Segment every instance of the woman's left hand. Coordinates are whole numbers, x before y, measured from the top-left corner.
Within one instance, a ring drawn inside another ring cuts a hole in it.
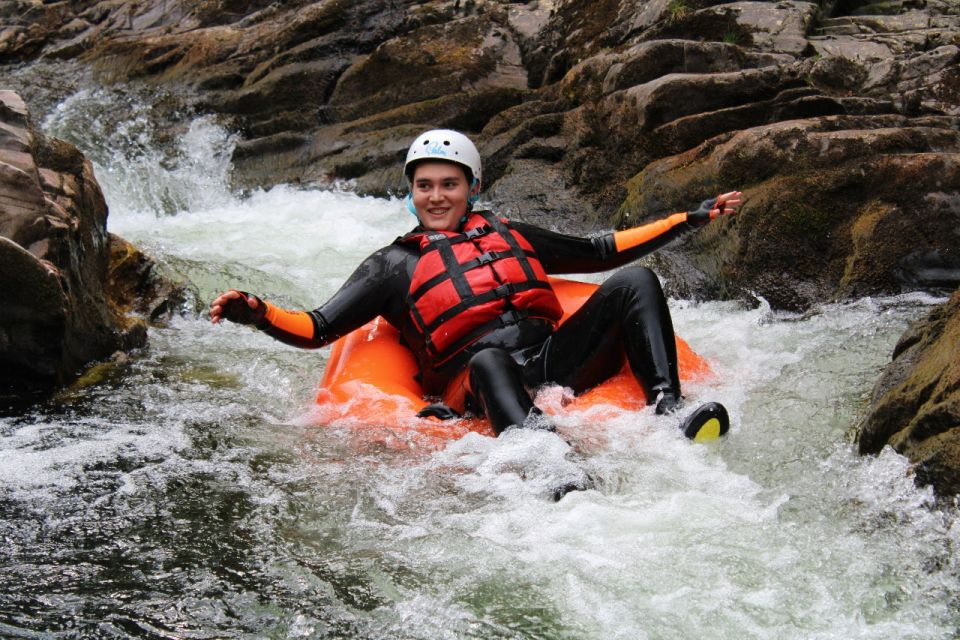
[[[741,203],[742,192],[738,191],[732,191],[721,195],[717,197],[715,205],[710,211],[710,216],[711,220],[723,215],[733,215],[737,212]]]
[[[696,228],[704,226],[713,220],[723,215],[732,215],[736,213],[741,203],[741,199],[742,193],[738,191],[732,191],[707,200],[703,201],[698,209],[687,213],[687,222],[692,226]]]

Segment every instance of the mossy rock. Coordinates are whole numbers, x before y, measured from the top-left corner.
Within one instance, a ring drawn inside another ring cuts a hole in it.
[[[895,350],[894,359],[875,388],[870,408],[858,428],[857,440],[861,453],[873,454],[888,444],[917,464],[917,481],[926,484],[932,484],[940,495],[954,495],[960,492],[960,359],[956,358],[960,350],[960,288],[947,303],[936,308],[907,332]]]

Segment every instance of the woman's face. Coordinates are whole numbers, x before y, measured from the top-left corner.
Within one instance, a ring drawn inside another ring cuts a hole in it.
[[[440,161],[424,161],[416,164],[412,182],[412,200],[421,224],[425,229],[455,231],[459,227],[461,218],[466,216],[470,189],[464,170],[457,164]]]

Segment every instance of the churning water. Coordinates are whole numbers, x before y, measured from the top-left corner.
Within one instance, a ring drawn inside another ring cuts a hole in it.
[[[685,389],[690,398],[722,400],[731,411],[733,430],[723,441],[704,446],[685,441],[669,420],[642,414],[568,415],[560,420],[565,439],[548,433],[513,431],[496,440],[471,434],[437,451],[359,444],[350,428],[318,424],[310,410],[327,351],[297,351],[241,326],[212,326],[190,313],[151,331],[149,347],[114,366],[95,369],[82,385],[23,415],[0,419],[0,636],[42,638],[577,638],[675,639],[950,638],[958,634],[960,585],[955,549],[960,536],[955,510],[935,506],[928,490],[915,488],[906,460],[889,451],[877,457],[858,458],[849,442],[849,431],[897,336],[935,300],[915,295],[826,306],[800,318],[724,303],[671,302],[677,331],[714,364],[715,378]],[[124,97],[90,89],[66,101],[44,121],[48,132],[76,141],[93,160],[111,208],[109,228],[144,248],[207,302],[222,289],[239,286],[296,308],[312,308],[331,295],[362,257],[407,230],[413,223],[400,202],[282,186],[240,198],[226,188],[232,138],[213,121],[199,118],[178,132],[175,146],[162,147],[146,106],[130,101],[120,124],[103,116]],[[552,502],[551,488],[587,474],[597,486]],[[559,391],[546,390],[540,402],[552,403]]]

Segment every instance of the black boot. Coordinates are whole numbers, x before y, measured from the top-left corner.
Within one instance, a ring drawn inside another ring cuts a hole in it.
[[[663,415],[675,413],[682,408],[683,404],[682,397],[679,392],[669,388],[662,391],[659,399],[657,402],[655,413],[658,415]]]

